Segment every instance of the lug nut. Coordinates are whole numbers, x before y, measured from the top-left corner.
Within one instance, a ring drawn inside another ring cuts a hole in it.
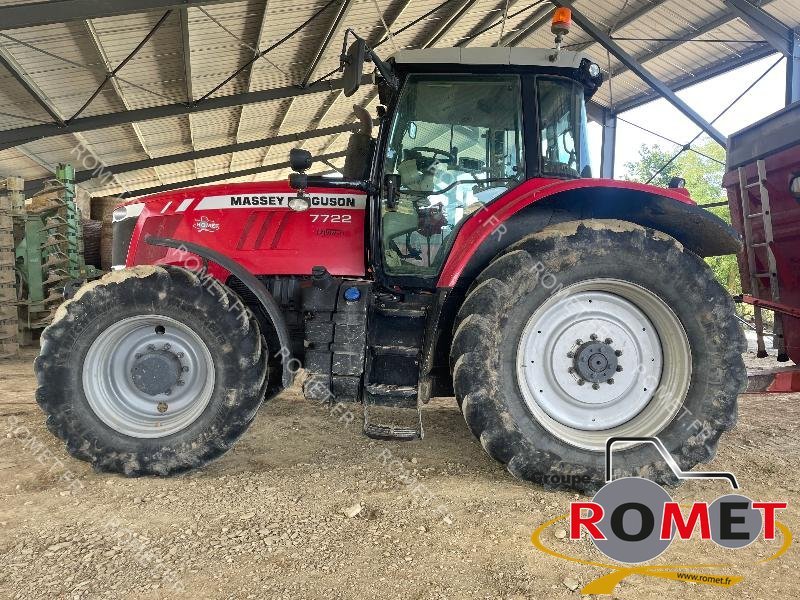
[[[623,371],[623,367],[620,365],[619,364],[616,368],[617,373],[618,372],[622,372]]]
[[[591,340],[594,341],[598,339],[598,336],[595,334],[591,334],[590,337]]]
[[[182,352],[178,352],[176,355],[179,359],[184,357],[184,353]]]
[[[182,369],[180,369],[184,372],[188,372],[189,371],[189,367],[187,366],[182,366]],[[618,368],[618,370],[621,370],[621,368]]]
[[[140,353],[136,353],[135,355],[135,359],[140,359],[142,356],[142,354]]]
[[[578,379],[577,383],[582,386],[583,385],[585,384],[585,380],[581,378],[582,379]]]
[[[157,406],[157,408],[158,412],[163,414],[167,411],[168,407],[168,405],[164,402],[159,402]]]
[[[604,341],[605,344],[609,345],[613,344],[613,340],[610,338],[606,338]]]
[[[163,347],[164,350],[169,350],[171,347],[172,346],[168,343],[165,343]]]
[[[171,395],[172,390],[170,389],[169,389],[164,392],[165,395]]]
[[[568,373],[572,374],[575,373],[575,368],[573,367],[569,367],[568,369]]]
[[[622,355],[624,353],[620,350],[616,350],[615,353],[616,356],[618,357]]]
[[[183,380],[178,380],[177,383],[178,386],[182,386],[186,384],[185,383]]]
[[[599,384],[595,383],[592,384],[592,389],[597,390],[600,388]]]
[[[576,342],[577,345],[581,345],[583,344],[583,340],[581,339],[577,339]]]
[[[147,347],[147,350],[151,351],[155,351],[156,348],[155,347],[153,344],[149,344]]]
[[[567,357],[570,358],[574,358],[574,352],[571,351],[567,353]]]
[[[614,379],[612,378],[611,378],[607,380],[607,383],[611,385],[615,384],[614,383]]]

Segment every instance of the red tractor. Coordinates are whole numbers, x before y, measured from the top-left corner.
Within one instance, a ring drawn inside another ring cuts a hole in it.
[[[306,175],[313,159],[306,151],[293,151],[290,185],[281,182],[220,185],[171,191],[126,203],[114,212],[115,272],[82,287],[61,309],[44,333],[37,363],[38,401],[70,453],[100,469],[131,475],[166,475],[197,467],[224,453],[250,424],[263,401],[290,385],[300,363],[308,374],[302,390],[313,401],[363,403],[365,434],[380,439],[415,439],[423,435],[419,408],[434,396],[455,395],[469,427],[489,454],[520,479],[589,492],[604,484],[604,450],[608,437],[659,437],[684,470],[712,458],[720,435],[736,423],[736,398],[747,380],[741,354],[746,345],[731,300],[702,258],[738,252],[739,237],[727,224],[695,205],[685,190],[592,178],[588,153],[585,103],[603,82],[599,67],[579,52],[525,48],[403,50],[384,63],[358,37],[343,56],[345,94],[352,95],[361,83],[364,60],[375,63],[380,103],[375,137],[369,115],[351,137],[341,178]],[[617,471],[669,483],[674,477],[651,445],[630,441],[615,455]],[[378,423],[375,414],[412,415],[412,427]]]

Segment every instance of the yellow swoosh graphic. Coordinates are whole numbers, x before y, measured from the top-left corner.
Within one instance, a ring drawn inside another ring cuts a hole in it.
[[[539,550],[554,557],[584,565],[610,569],[612,572],[596,578],[581,589],[581,594],[612,594],[617,584],[630,575],[640,575],[687,582],[724,587],[730,587],[742,581],[744,576],[704,572],[700,574],[685,571],[700,569],[725,569],[734,567],[734,565],[720,564],[664,565],[625,566],[599,562],[571,556],[558,552],[546,546],[541,540],[541,534],[549,527],[558,522],[568,518],[569,514],[563,514],[547,521],[538,527],[531,536],[532,544]],[[784,554],[791,547],[792,535],[789,529],[782,523],[776,520],[776,527],[781,531],[783,542],[780,548],[771,556],[758,562],[766,563]]]

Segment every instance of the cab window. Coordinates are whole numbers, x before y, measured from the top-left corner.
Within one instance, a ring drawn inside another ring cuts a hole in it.
[[[410,75],[403,86],[385,152],[384,173],[400,175],[400,197],[396,206],[389,208],[384,197],[382,208],[381,239],[385,271],[392,275],[434,276],[438,273],[454,237],[454,228],[468,216],[524,180],[520,81],[517,76],[452,75],[447,76]]]
[[[542,174],[560,177],[577,177],[590,176],[588,144],[585,124],[586,120],[584,89],[580,84],[570,79],[537,77],[536,81],[538,116],[540,135],[540,166]]]

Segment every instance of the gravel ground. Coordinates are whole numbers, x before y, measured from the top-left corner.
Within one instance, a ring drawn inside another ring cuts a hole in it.
[[[172,479],[131,479],[94,473],[85,463],[71,459],[44,426],[42,415],[33,400],[32,351],[18,361],[0,362],[0,598],[193,598],[426,599],[579,597],[580,586],[609,571],[554,558],[533,549],[529,536],[540,523],[566,512],[575,495],[519,483],[487,457],[468,431],[453,399],[437,399],[425,408],[426,439],[412,443],[374,442],[360,435],[359,418],[347,426],[323,408],[304,402],[293,389],[265,405],[255,423],[231,452],[205,469]],[[790,508],[780,518],[800,533],[797,433],[800,395],[743,395],[737,428],[724,438],[711,468],[735,472],[745,493],[762,500],[787,500]],[[671,563],[706,561],[733,563],[727,572],[745,575],[744,582],[729,590],[635,575],[623,581],[614,592],[617,598],[701,597],[787,598],[797,596],[797,547],[773,563],[755,564],[775,549],[762,540],[739,552],[722,551],[709,542],[675,542],[662,558]],[[677,501],[711,500],[727,491],[721,482],[691,482],[671,492]],[[585,539],[570,543],[556,527],[541,538],[556,550],[597,560],[602,558]]]

